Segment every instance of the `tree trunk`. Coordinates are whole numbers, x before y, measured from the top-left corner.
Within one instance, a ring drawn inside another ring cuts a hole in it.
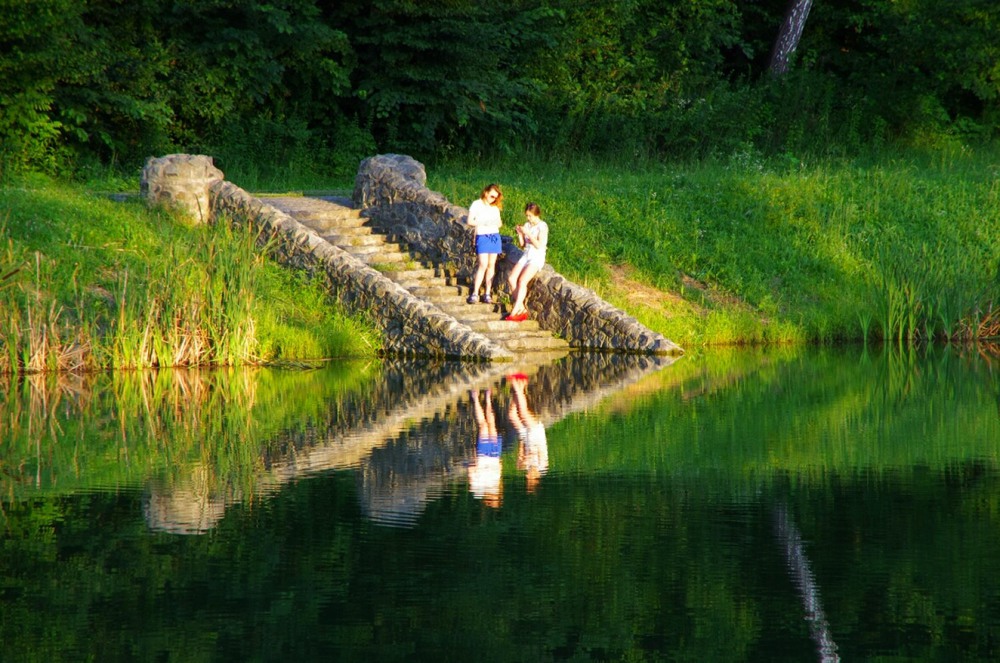
[[[782,75],[788,71],[790,55],[796,50],[812,5],[812,0],[789,0],[788,8],[778,36],[775,42],[770,61],[769,70],[774,75]]]

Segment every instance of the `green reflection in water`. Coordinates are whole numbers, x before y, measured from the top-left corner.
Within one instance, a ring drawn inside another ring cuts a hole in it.
[[[967,460],[995,463],[999,455],[997,368],[973,353],[940,348],[906,354],[776,348],[759,350],[718,350],[672,363],[630,357],[572,356],[550,364],[530,366],[526,397],[546,428],[554,473],[715,477],[736,494],[752,492],[774,475],[808,477],[926,467],[942,469]],[[468,442],[476,433],[466,390],[492,387],[501,420],[512,402],[508,367],[419,362],[367,363],[342,362],[312,371],[241,370],[120,373],[79,378],[23,380],[0,385],[1,493],[8,498],[97,488],[152,485],[212,496],[225,504],[273,491],[295,476],[363,464],[373,485],[381,473],[405,479],[407,470],[388,458],[396,447],[413,456],[405,440],[428,437],[428,422],[436,422],[436,443],[420,443],[423,450],[452,445],[451,460],[439,459],[436,471],[445,475],[467,461]],[[516,463],[507,462],[504,474],[513,474]]]
[[[603,404],[597,411],[562,422],[550,435],[553,466],[567,472],[649,473],[699,477],[714,474],[735,485],[748,484],[776,473],[818,478],[831,473],[873,472],[921,467],[941,468],[969,460],[996,462],[1000,456],[1000,380],[996,366],[970,352],[931,348],[921,354],[871,353],[830,350],[812,352],[782,348],[755,350],[721,350],[702,357],[689,357]],[[628,445],[601,444],[601,440],[620,437],[624,431]]]
[[[255,493],[255,482],[277,433],[289,426],[338,417],[338,408],[363,398],[366,389],[381,375],[379,363],[341,362],[316,371],[283,371],[256,369],[142,371],[78,376],[33,376],[0,382],[0,436],[5,441],[0,454],[2,496],[8,499],[50,494],[65,494],[87,489],[143,486],[151,482],[191,484],[190,488],[230,497]]]
[[[802,577],[811,576],[842,659],[992,660],[1000,624],[1000,485],[996,465],[998,380],[991,362],[946,350],[910,356],[773,349],[712,352],[659,369],[572,360],[531,369],[526,396],[547,429],[550,469],[531,493],[509,447],[504,452],[504,498],[496,508],[474,498],[454,472],[474,451],[476,429],[467,390],[493,384],[500,413],[508,404],[507,378],[488,367],[377,365],[286,375],[264,373],[200,387],[129,387],[42,398],[36,387],[22,384],[4,404],[5,529],[0,567],[4,651],[24,652],[23,660],[548,660],[817,661],[815,638],[804,615]],[[200,469],[234,500],[203,536],[175,537],[164,523],[150,531],[148,483],[181,486]],[[384,527],[366,518],[373,506],[437,485],[408,528]],[[781,530],[796,527],[808,573],[792,574]]]

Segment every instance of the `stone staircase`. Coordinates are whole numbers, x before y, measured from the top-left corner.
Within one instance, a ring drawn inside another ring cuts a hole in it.
[[[471,283],[458,276],[453,266],[434,264],[412,250],[398,238],[380,233],[368,225],[358,210],[353,208],[349,199],[336,197],[267,197],[260,200],[278,209],[314,231],[322,238],[375,269],[407,290],[473,330],[482,334],[513,352],[569,352],[568,342],[540,328],[537,321],[509,322],[502,319],[507,311],[505,304],[466,304]]]

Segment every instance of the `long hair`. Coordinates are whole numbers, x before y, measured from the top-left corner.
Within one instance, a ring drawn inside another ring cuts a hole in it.
[[[488,194],[494,190],[497,194],[497,199],[491,204],[501,210],[503,206],[502,204],[503,194],[498,184],[492,183],[484,187],[481,193],[481,198],[485,203]]]

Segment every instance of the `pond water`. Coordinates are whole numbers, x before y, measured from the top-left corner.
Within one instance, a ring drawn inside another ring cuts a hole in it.
[[[536,365],[504,366],[409,362],[340,362],[314,370],[169,371],[0,382],[0,542],[0,629],[4,661],[538,661],[988,661],[1000,657],[1000,368],[995,358],[974,350],[777,349],[704,351],[675,360],[576,354]]]

